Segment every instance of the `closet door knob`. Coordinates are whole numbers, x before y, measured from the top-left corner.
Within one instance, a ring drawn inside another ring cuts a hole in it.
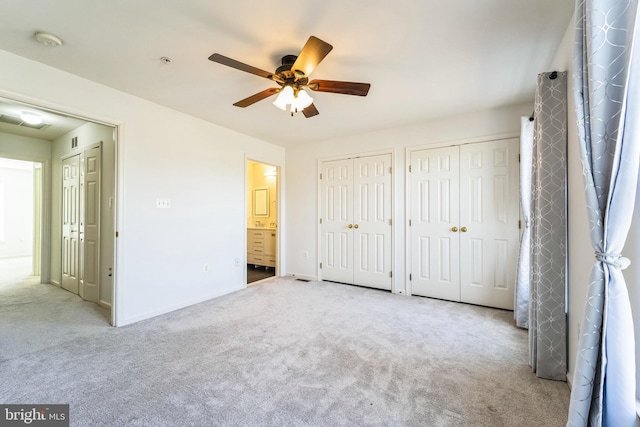
[[[348,226],[347,227],[351,229],[352,227],[353,229],[353,225],[352,224],[348,224]]]
[[[358,229],[356,228],[359,228],[359,226],[360,225],[356,224],[355,223],[354,228]]]
[[[454,227],[451,228],[452,233],[453,232],[457,232],[458,230],[458,228],[454,226]]]
[[[464,226],[460,228],[461,232],[467,232],[467,227],[464,227]]]

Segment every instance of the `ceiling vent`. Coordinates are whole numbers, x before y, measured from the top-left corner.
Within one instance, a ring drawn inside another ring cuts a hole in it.
[[[50,125],[45,123],[41,123],[36,125],[34,125],[24,122],[21,118],[4,115],[0,115],[0,123],[5,123],[14,125],[19,126],[31,128],[40,130],[49,127]]]

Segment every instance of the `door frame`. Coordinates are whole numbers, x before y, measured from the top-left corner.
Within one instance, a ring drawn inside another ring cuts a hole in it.
[[[285,271],[284,266],[284,261],[281,255],[284,251],[284,241],[282,237],[284,234],[284,222],[282,205],[284,186],[283,187],[284,177],[284,167],[279,162],[275,162],[268,159],[264,159],[259,157],[245,154],[244,163],[244,183],[243,190],[244,194],[243,203],[245,216],[248,210],[247,201],[247,168],[248,162],[260,163],[269,166],[275,167],[277,176],[276,183],[276,260],[275,273],[274,277],[278,278],[281,271]],[[243,271],[244,283],[245,287],[248,287],[247,280],[246,264],[247,258],[247,227],[246,216],[243,221],[244,229],[244,244],[243,242],[244,263],[245,267]],[[253,284],[258,282],[251,282]]]
[[[405,204],[404,208],[405,218],[405,273],[406,295],[412,296],[412,254],[411,249],[412,245],[410,220],[411,222],[411,174],[410,169],[412,152],[446,147],[461,146],[471,144],[518,138],[520,137],[519,132],[513,132],[489,136],[443,141],[420,145],[407,147],[405,149]]]
[[[322,226],[319,221],[322,215],[322,195],[320,173],[322,169],[322,163],[331,161],[344,160],[381,155],[390,155],[392,171],[391,174],[391,195],[390,193],[392,211],[391,216],[392,223],[391,230],[391,269],[392,273],[398,270],[395,257],[396,251],[396,234],[394,230],[398,223],[395,219],[400,217],[395,201],[395,190],[397,169],[395,151],[394,149],[387,149],[330,156],[318,158],[316,166],[316,192],[317,196],[316,223],[316,276],[318,281],[322,281],[322,270],[320,267],[322,260]],[[404,288],[398,289],[397,282],[398,278],[398,274],[392,274],[391,279],[391,293],[398,294],[404,293]]]
[[[118,312],[117,308],[120,304],[121,294],[118,290],[119,278],[124,274],[120,270],[123,263],[119,258],[123,253],[119,250],[118,235],[119,226],[122,216],[122,204],[119,198],[124,194],[123,173],[123,154],[121,137],[124,133],[124,123],[110,117],[100,116],[89,112],[76,110],[62,105],[45,101],[41,99],[18,94],[0,89],[0,97],[8,101],[57,115],[64,115],[82,120],[110,127],[113,129],[114,152],[114,173],[113,204],[112,208],[114,229],[113,257],[113,282],[110,323],[113,326],[118,326]],[[43,199],[41,217],[42,224],[41,231],[41,283],[51,283],[51,236],[52,207],[51,196],[53,191],[51,179],[52,160],[26,156],[5,155],[0,151],[0,156],[42,163],[43,167],[43,184],[42,189]]]

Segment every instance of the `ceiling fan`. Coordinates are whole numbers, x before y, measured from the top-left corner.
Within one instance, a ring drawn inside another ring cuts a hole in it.
[[[282,65],[276,69],[274,74],[243,63],[217,53],[212,54],[208,59],[214,62],[269,79],[277,83],[280,87],[272,87],[232,104],[238,107],[244,108],[278,93],[280,93],[274,104],[285,111],[288,104],[292,116],[297,112],[302,111],[305,117],[309,118],[319,114],[318,110],[313,103],[313,99],[305,92],[304,87],[314,91],[363,96],[367,95],[370,87],[370,83],[363,83],[327,80],[309,80],[309,75],[334,47],[316,37],[311,35],[299,55],[287,55],[282,58]]]

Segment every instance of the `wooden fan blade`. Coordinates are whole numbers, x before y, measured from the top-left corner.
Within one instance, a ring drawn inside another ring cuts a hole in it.
[[[308,106],[302,111],[305,117],[308,118],[315,116],[319,114],[319,112],[313,103]]]
[[[235,103],[232,105],[239,107],[244,108],[264,99],[275,94],[275,93],[279,92],[280,88],[270,88],[265,90]]]
[[[311,35],[290,70],[295,73],[302,73],[306,76],[308,76],[326,56],[333,48],[333,46]]]
[[[246,64],[240,62],[217,53],[213,53],[208,59],[214,62],[234,68],[249,73],[272,80],[273,80],[273,73],[268,72]]]
[[[366,96],[371,85],[367,83],[347,82],[341,81],[319,80],[314,80],[309,82],[308,86],[311,90],[323,92],[337,93],[344,94],[362,96]]]

